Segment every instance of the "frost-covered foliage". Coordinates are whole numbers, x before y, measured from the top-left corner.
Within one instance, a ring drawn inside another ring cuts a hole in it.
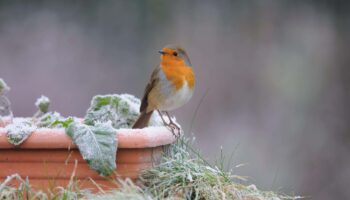
[[[14,118],[13,123],[10,124],[6,126],[7,132],[7,138],[10,143],[14,145],[18,145],[20,144],[31,135],[32,132],[36,130],[37,127],[32,123],[30,119],[26,118]]]
[[[38,187],[32,187],[30,183],[31,183],[31,179],[28,177],[22,177],[17,174],[13,174],[6,177],[7,178],[0,183],[0,199],[3,200],[63,200],[70,200],[87,199],[82,197],[84,193],[91,193],[87,190],[80,189],[77,181],[75,181],[74,176],[75,173],[73,172],[70,180],[68,184],[64,187],[56,187],[40,188],[46,191],[38,190]],[[18,185],[18,187],[14,187],[13,184],[15,181]],[[77,169],[74,167],[74,171]],[[57,180],[51,180],[54,182]]]
[[[0,79],[0,96],[4,94],[5,93],[10,90],[10,89],[6,83],[1,77]]]
[[[88,163],[90,167],[100,173],[101,175],[106,176],[110,175],[116,168],[116,156],[117,146],[116,131],[109,122],[103,123],[97,123],[93,126],[88,125],[77,122],[72,122],[66,130],[67,134],[73,139],[74,143],[78,145],[79,150],[83,157]]]
[[[63,121],[66,119],[59,114],[61,113],[55,112],[50,112],[43,114],[43,115],[36,119],[34,119],[37,126],[40,127],[53,127],[52,124],[57,121]]]
[[[177,143],[171,145],[167,150],[167,156],[164,157],[161,164],[143,172],[140,179],[144,186],[143,188],[152,194],[157,199],[193,199],[214,200],[221,199],[244,200],[275,200],[298,199],[301,197],[293,197],[285,195],[281,195],[274,192],[262,191],[253,185],[247,186],[239,183],[245,181],[244,177],[235,176],[230,172],[224,171],[221,167],[213,166],[204,159],[202,157],[199,152],[193,149],[188,139],[181,136]],[[220,163],[225,161],[220,159]]]
[[[11,106],[10,102],[6,96],[0,96],[0,117],[3,116],[10,116],[12,115]]]
[[[49,98],[43,95],[41,97],[36,100],[35,104],[38,109],[39,109],[34,115],[32,119],[34,124],[38,127],[41,128],[67,128],[69,124],[73,122],[74,121],[79,121],[79,119],[71,117],[65,118],[67,117],[63,117],[60,113],[56,112],[49,111],[50,102]]]
[[[41,116],[35,119],[35,118],[33,119],[36,126],[42,128],[67,128],[69,124],[73,122],[74,121],[79,121],[79,119],[71,117],[66,118],[66,117],[61,116],[61,114],[57,112],[47,112]]]
[[[116,135],[117,133],[115,129],[122,128],[128,128],[135,122],[139,115],[140,100],[129,94],[112,94],[110,95],[98,95],[93,98],[90,106],[84,119],[83,123],[79,122],[75,122],[69,125],[66,131],[69,136],[71,136],[74,142],[78,147],[83,157],[89,164],[91,168],[97,171],[102,175],[106,176],[111,174],[116,167],[115,160],[116,162],[116,154],[117,146]],[[154,116],[151,120],[151,125],[162,125],[159,116]]]
[[[66,132],[78,147],[80,152],[91,168],[97,171],[102,175],[107,176],[111,174],[116,167],[116,160],[117,142],[116,140],[117,128],[126,128],[133,125],[139,115],[140,100],[133,96],[128,94],[113,94],[111,95],[98,95],[93,98],[84,120],[70,117],[66,118],[62,116],[58,113],[49,111],[50,100],[46,97],[42,96],[37,100],[35,104],[39,109],[37,113],[30,119],[24,119],[20,122],[17,118],[12,124],[7,126],[9,142],[15,145],[22,143],[30,134],[38,128],[66,128]],[[157,126],[164,125],[157,112],[151,117],[150,125]]]
[[[31,118],[16,118],[9,124],[5,127],[7,131],[7,136],[9,143],[15,145],[19,145],[26,139],[38,128],[44,128],[42,127],[53,128],[58,128],[65,127],[64,124],[70,122],[74,121],[73,118],[66,118],[62,117],[59,113],[55,112],[48,112],[50,102],[48,98],[42,95],[36,102],[35,104],[39,109],[37,113]],[[3,96],[0,96],[0,116],[4,116],[11,115],[12,117],[12,113],[9,107],[9,102],[7,98]]]
[[[35,105],[38,109],[38,111],[33,115],[33,119],[35,122],[43,120],[39,118],[41,118],[45,115],[46,115],[45,118],[46,120],[50,119],[54,119],[54,118],[58,119],[59,117],[59,113],[53,112],[48,113],[50,112],[49,111],[50,102],[49,98],[43,95],[37,99],[35,103]],[[47,125],[49,125],[48,123]]]
[[[125,179],[127,180],[119,180],[118,183],[119,186],[118,189],[113,190],[106,192],[102,194],[90,194],[86,195],[86,199],[91,200],[126,200],[156,200],[154,197],[145,190],[136,185],[129,179]]]
[[[35,104],[38,108],[40,112],[45,113],[47,113],[49,110],[50,101],[49,98],[43,95],[41,97],[36,100]]]
[[[12,114],[10,101],[8,99],[4,94],[10,90],[10,89],[3,79],[0,78],[0,126],[2,123],[2,117],[6,116],[10,116],[12,119]]]
[[[111,121],[114,128],[126,128],[131,127],[138,117],[139,116],[140,100],[132,95],[126,94],[117,95],[119,94],[112,94],[110,95],[98,95],[92,98],[90,109],[89,108],[85,117],[85,123],[91,125],[95,124],[97,122],[104,122]],[[152,117],[150,121],[150,126],[158,126],[162,125],[159,115],[156,112]]]

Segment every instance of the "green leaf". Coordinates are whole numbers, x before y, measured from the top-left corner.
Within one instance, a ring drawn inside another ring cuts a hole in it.
[[[30,119],[24,118],[14,118],[14,122],[6,126],[7,132],[7,136],[8,142],[14,145],[19,145],[29,137],[33,131],[35,131],[37,127],[32,123]]]
[[[115,129],[122,128],[127,128],[131,127],[139,116],[140,100],[133,96],[128,94],[122,94],[120,95],[114,94],[112,95],[98,95],[92,98],[91,104],[84,119],[84,123],[89,125],[93,125],[98,122],[106,122],[110,121]],[[161,127],[162,123],[157,113],[151,118],[150,125],[152,126],[157,125]]]
[[[121,95],[98,95],[93,98],[91,104],[90,108],[88,110],[84,120],[85,123],[91,125],[95,124],[97,122],[106,122],[111,121],[114,128],[126,128],[131,126],[138,116],[139,114],[138,110],[139,106],[139,100],[134,97],[130,95],[123,94]]]
[[[0,95],[2,95],[6,92],[10,90],[10,89],[6,83],[1,77],[0,79]]]
[[[53,128],[67,128],[71,123],[75,121],[79,121],[79,119],[71,117],[66,118],[60,115],[60,113],[56,112],[48,112],[37,118],[33,118],[33,122],[34,121],[36,126],[38,127]]]
[[[36,100],[35,104],[41,113],[47,113],[49,111],[50,101],[48,97],[42,95],[41,97]]]
[[[64,128],[68,128],[69,125],[74,122],[74,118],[70,117],[69,118],[62,120],[56,120],[52,123],[51,123],[50,127],[56,127],[60,125],[61,126]]]
[[[11,106],[10,102],[6,96],[0,96],[0,117],[3,116],[10,116],[12,115]]]
[[[53,128],[60,128],[62,127],[59,121],[63,121],[67,120],[67,119],[61,116],[60,113],[56,112],[49,112],[42,115],[37,118],[34,117],[33,119],[35,123],[38,127]],[[65,126],[64,128],[66,128]]]
[[[100,175],[107,176],[111,174],[116,168],[116,155],[117,147],[116,134],[116,130],[112,127],[110,123],[97,123],[93,126],[91,126],[77,122],[72,122],[66,130],[67,134],[73,139],[74,143],[78,146],[79,150],[83,157],[88,163],[91,168],[97,171]]]

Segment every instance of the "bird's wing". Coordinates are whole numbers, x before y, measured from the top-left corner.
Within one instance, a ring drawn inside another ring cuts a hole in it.
[[[144,93],[144,95],[142,99],[141,104],[140,111],[141,113],[146,112],[148,105],[148,96],[150,92],[159,81],[159,76],[158,74],[160,70],[160,66],[157,66],[153,71],[151,75],[151,76],[150,80],[146,86]]]

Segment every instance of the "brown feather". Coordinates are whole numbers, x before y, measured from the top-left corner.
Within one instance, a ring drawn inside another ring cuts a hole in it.
[[[133,129],[140,129],[148,126],[148,124],[152,115],[153,111],[147,113],[146,112],[142,112],[139,117],[134,124],[132,128]]]
[[[151,76],[150,80],[145,89],[143,97],[141,103],[140,109],[140,113],[145,112],[147,111],[148,103],[148,96],[150,92],[158,82],[159,81],[158,74],[160,70],[160,68],[158,65],[153,71],[151,75]]]
[[[142,128],[147,127],[151,116],[153,112],[153,110],[147,112],[148,102],[148,96],[154,87],[158,82],[159,81],[158,74],[160,70],[160,68],[158,65],[153,71],[151,75],[151,78],[149,82],[146,86],[143,97],[141,101],[140,112],[141,113],[139,117],[134,124],[132,128],[134,129],[138,128]]]

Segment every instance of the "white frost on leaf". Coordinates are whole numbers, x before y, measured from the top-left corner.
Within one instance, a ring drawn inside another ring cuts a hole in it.
[[[140,113],[139,111],[141,103],[139,99],[129,94],[120,94],[122,95],[114,94],[108,95],[97,95],[92,99],[90,108],[88,110],[84,120],[86,124],[92,125],[97,122],[106,122],[111,121],[113,127],[117,129],[122,128],[130,128],[134,123],[137,119]],[[152,115],[149,125],[152,126],[162,126],[163,124],[161,119],[157,112]]]
[[[3,123],[2,117],[8,117],[12,118],[11,104],[7,97],[3,95],[6,93],[6,92],[10,90],[10,89],[3,79],[1,77],[0,79],[0,124],[4,124]]]
[[[0,95],[2,95],[10,90],[10,88],[2,78],[0,78]]]
[[[111,174],[116,168],[116,161],[117,143],[116,130],[112,127],[110,123],[97,123],[92,126],[80,123],[81,122],[72,122],[66,130],[67,135],[69,135],[77,146],[78,146],[79,150],[83,157],[88,163],[90,167],[98,172],[103,176],[107,176]]]
[[[13,121],[14,122],[10,124],[5,127],[7,130],[7,136],[8,142],[14,145],[19,145],[25,140],[35,131],[37,127],[34,125],[33,124],[30,119],[26,118],[14,118]]]
[[[49,98],[43,95],[41,97],[36,100],[35,105],[42,113],[44,113],[48,112],[49,108],[50,102]]]
[[[7,97],[5,96],[0,96],[0,117],[3,116],[3,117],[8,116],[12,116],[11,105],[11,104]]]

